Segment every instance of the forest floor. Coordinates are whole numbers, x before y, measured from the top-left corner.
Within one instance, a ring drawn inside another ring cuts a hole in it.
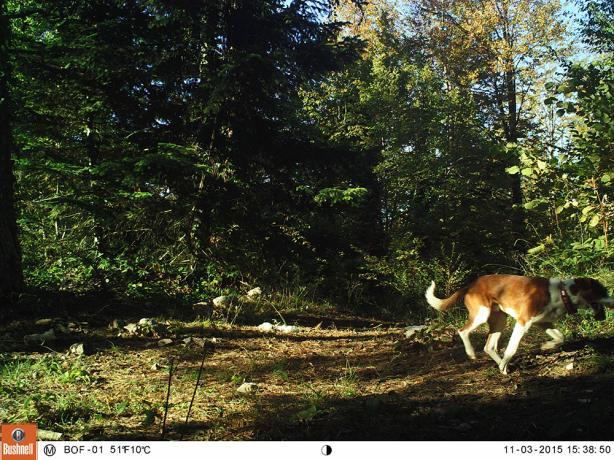
[[[538,344],[548,338],[539,330],[531,331],[524,339],[507,375],[501,375],[493,361],[480,352],[476,361],[469,361],[452,325],[437,321],[406,339],[406,323],[395,323],[335,314],[287,315],[286,322],[298,327],[289,333],[261,331],[254,325],[234,325],[159,319],[154,329],[129,334],[108,328],[110,318],[26,320],[13,321],[0,325],[0,421],[36,421],[41,428],[62,433],[65,439],[101,440],[130,439],[161,439],[161,427],[165,412],[170,359],[175,363],[167,414],[165,439],[208,440],[614,440],[614,398],[614,331],[607,328],[589,336],[574,338],[557,351],[541,352]],[[54,327],[56,338],[42,346],[22,341],[24,335],[44,332]],[[472,337],[476,351],[483,347],[486,331],[480,328]],[[185,421],[199,376],[202,357],[205,362],[187,425]],[[236,391],[245,382],[255,383],[246,394]],[[69,348],[74,343],[84,343],[85,354]],[[173,343],[161,344],[160,339],[170,339]],[[505,346],[509,331],[499,344]]]

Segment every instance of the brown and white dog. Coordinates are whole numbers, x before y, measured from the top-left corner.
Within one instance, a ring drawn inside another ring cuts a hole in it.
[[[464,297],[464,301],[469,313],[468,321],[458,332],[464,344],[465,350],[470,359],[475,359],[475,352],[469,338],[470,333],[484,323],[488,323],[489,333],[484,350],[498,365],[503,374],[507,374],[508,364],[516,352],[521,339],[534,323],[542,328],[551,339],[542,345],[542,349],[551,349],[561,345],[565,336],[552,324],[567,313],[576,313],[578,307],[589,307],[593,309],[596,318],[600,320],[606,319],[603,305],[614,307],[614,298],[609,296],[606,288],[596,280],[591,278],[577,278],[565,280],[549,278],[496,274],[483,276],[445,299],[434,297],[435,284],[434,280],[424,294],[429,305],[439,311],[447,310]],[[506,325],[506,314],[517,320],[503,357],[499,356],[497,347],[500,336]]]

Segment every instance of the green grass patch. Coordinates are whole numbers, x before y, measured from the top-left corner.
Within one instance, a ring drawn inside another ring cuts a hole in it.
[[[72,430],[78,430],[107,411],[108,407],[87,393],[84,388],[92,383],[93,378],[83,363],[78,359],[72,361],[56,355],[34,356],[28,357],[3,353],[0,357],[0,420],[10,423],[28,421],[38,423],[41,427],[62,430],[70,426]]]
[[[606,310],[607,318],[603,321],[598,321],[594,319],[592,311],[582,309],[575,315],[567,315],[562,321],[557,324],[559,328],[565,335],[567,339],[594,339],[602,337],[611,336],[614,331],[614,313],[610,310]]]

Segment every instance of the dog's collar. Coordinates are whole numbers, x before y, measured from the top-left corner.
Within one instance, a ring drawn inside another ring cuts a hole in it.
[[[561,299],[568,313],[573,314],[577,313],[577,309],[571,300],[571,299],[569,295],[564,286],[563,282],[559,283],[559,288]]]

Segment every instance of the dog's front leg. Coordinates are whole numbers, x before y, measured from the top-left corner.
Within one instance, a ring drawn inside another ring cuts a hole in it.
[[[501,332],[495,332],[490,334],[489,333],[484,349],[484,350],[499,366],[501,363],[501,358],[497,351],[499,337],[501,336]]]
[[[521,324],[517,321],[515,325],[511,336],[503,356],[499,365],[500,370],[503,374],[507,374],[507,367],[509,362],[515,354],[518,348],[520,342],[522,338],[529,329],[530,325]]]
[[[541,345],[541,350],[550,350],[558,347],[562,345],[564,341],[564,336],[562,332],[555,328],[546,328],[545,333],[553,339],[546,342]]]

